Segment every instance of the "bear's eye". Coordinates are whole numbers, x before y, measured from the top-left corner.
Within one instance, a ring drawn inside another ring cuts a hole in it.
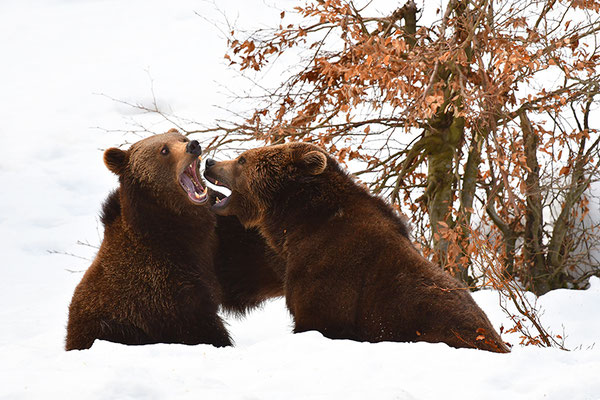
[[[246,160],[243,156],[241,157],[239,157],[238,162],[238,164],[242,165],[245,164]]]
[[[161,150],[161,154],[166,156],[167,155],[169,154],[169,148],[166,146],[164,146]]]

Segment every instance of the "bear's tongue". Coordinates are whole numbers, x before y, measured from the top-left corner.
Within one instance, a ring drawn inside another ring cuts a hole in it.
[[[192,202],[199,204],[203,203],[207,200],[208,196],[207,197],[208,188],[204,188],[201,183],[198,177],[198,172],[199,164],[198,159],[195,159],[183,172],[180,176],[179,179],[180,184],[185,191]]]

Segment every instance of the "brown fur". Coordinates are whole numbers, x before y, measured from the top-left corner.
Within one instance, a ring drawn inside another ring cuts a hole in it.
[[[265,241],[256,229],[245,229],[236,217],[217,216],[217,222],[216,231],[219,241],[215,263],[216,274],[222,290],[222,300],[221,305],[225,311],[239,316],[257,307],[267,299],[284,296],[282,275],[285,268],[283,260],[266,245]]]
[[[285,282],[286,303],[295,320],[295,332],[317,330],[328,337],[375,342],[384,341],[415,341],[444,342],[455,347],[467,347],[507,353],[507,348],[467,289],[454,278],[422,257],[409,240],[406,227],[389,206],[360,186],[329,156],[318,147],[304,143],[293,143],[248,150],[235,160],[208,164],[205,175],[211,182],[218,180],[233,191],[227,201],[212,207],[220,215],[237,215],[245,226],[258,228],[269,244],[286,261]]]
[[[90,348],[96,338],[125,344],[168,343],[231,345],[230,338],[217,312],[220,304],[226,300],[225,309],[241,313],[269,297],[282,294],[281,281],[265,262],[278,261],[265,252],[265,245],[256,232],[245,230],[233,217],[217,217],[208,209],[212,200],[202,205],[193,204],[178,183],[179,173],[196,157],[185,150],[188,139],[174,130],[136,142],[127,152],[112,148],[105,152],[105,165],[119,176],[120,187],[108,197],[103,207],[102,220],[105,228],[103,241],[95,259],[75,291],[69,310],[66,344],[66,350]],[[169,156],[161,156],[160,151],[165,144],[170,150]],[[240,238],[246,239],[241,247],[234,247]],[[261,276],[248,282],[246,274]],[[255,257],[248,261],[244,255]],[[217,237],[216,223],[220,225]]]

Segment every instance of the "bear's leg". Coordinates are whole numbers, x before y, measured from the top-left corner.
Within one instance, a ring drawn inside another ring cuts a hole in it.
[[[215,260],[215,269],[222,291],[222,301],[221,305],[226,311],[241,315],[258,306],[264,301],[273,297],[283,296],[283,283],[281,278],[284,274],[285,264],[266,244],[264,240],[256,230],[244,228],[236,217],[228,217],[218,216],[216,232],[219,238],[219,245]]]
[[[90,348],[95,340],[100,335],[100,330],[96,328],[91,324],[79,323],[74,323],[69,320],[66,339],[65,350],[82,350]]]
[[[286,303],[295,321],[294,333],[312,330],[317,330],[325,336],[334,339],[345,339],[358,340],[356,321],[359,301],[358,291],[354,282],[353,275],[348,274],[342,278],[330,271],[328,275],[321,273],[318,277],[305,272],[308,267],[291,267],[286,278]],[[324,268],[315,268],[320,271]]]
[[[114,321],[97,319],[97,320],[82,322],[70,322],[67,329],[66,350],[83,349],[89,349],[93,344],[96,339],[124,344],[135,345],[154,343],[151,338],[140,329],[131,325],[121,323]]]
[[[359,340],[358,336],[355,331],[352,327],[343,325],[335,326],[331,324],[321,324],[307,323],[303,321],[299,323],[295,322],[294,333],[299,333],[308,331],[315,330],[319,332],[324,336],[331,339],[342,339]]]
[[[130,324],[126,324],[115,321],[101,321],[102,328],[102,332],[98,339],[118,343],[130,345],[139,345],[155,343],[143,330]]]
[[[199,338],[201,341],[200,343],[212,344],[216,347],[220,347],[231,346],[232,342],[228,332],[224,325],[223,321],[219,316],[215,315],[211,319],[209,323],[207,318],[204,324],[201,328]]]
[[[294,318],[294,333],[299,333],[312,330],[316,330],[326,337],[333,339],[346,339],[357,340],[358,336],[352,318],[346,313],[335,307],[336,304],[326,302],[321,304],[316,301],[306,301],[288,302],[288,307]],[[330,304],[335,305],[330,309],[326,306]]]
[[[215,314],[202,316],[196,318],[192,321],[186,321],[186,325],[181,325],[178,320],[172,322],[168,330],[164,331],[155,338],[156,342],[165,343],[181,343],[190,345],[203,344],[210,344],[216,347],[232,346],[232,342],[221,318]]]

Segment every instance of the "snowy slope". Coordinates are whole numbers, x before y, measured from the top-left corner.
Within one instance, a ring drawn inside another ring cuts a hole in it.
[[[580,349],[570,352],[516,346],[509,356],[453,349],[443,344],[380,343],[373,344],[327,339],[314,332],[291,335],[291,321],[282,300],[273,301],[244,319],[227,318],[237,347],[218,350],[210,346],[161,345],[130,347],[100,341],[87,351],[63,352],[68,303],[74,290],[103,235],[97,218],[101,202],[117,181],[102,164],[102,149],[136,139],[96,128],[130,130],[132,121],[141,122],[160,132],[173,126],[153,116],[141,114],[97,94],[102,93],[115,98],[149,105],[152,101],[150,77],[160,106],[176,114],[207,122],[220,115],[211,105],[226,103],[216,82],[238,84],[222,63],[224,44],[216,30],[193,12],[217,18],[212,4],[201,1],[117,0],[0,1],[0,54],[0,135],[4,149],[0,162],[0,248],[2,256],[0,271],[0,398],[98,398],[313,399],[433,399],[437,398],[600,399],[600,346],[593,346],[600,338],[600,280],[594,279],[589,291],[554,291],[538,300],[545,311],[543,319],[555,333],[567,333],[566,347]],[[277,21],[278,12],[260,1],[222,3],[231,16],[254,22],[270,18]],[[496,326],[512,326],[499,309],[497,295],[488,291],[474,295]],[[505,339],[517,345],[519,337],[505,335]]]

